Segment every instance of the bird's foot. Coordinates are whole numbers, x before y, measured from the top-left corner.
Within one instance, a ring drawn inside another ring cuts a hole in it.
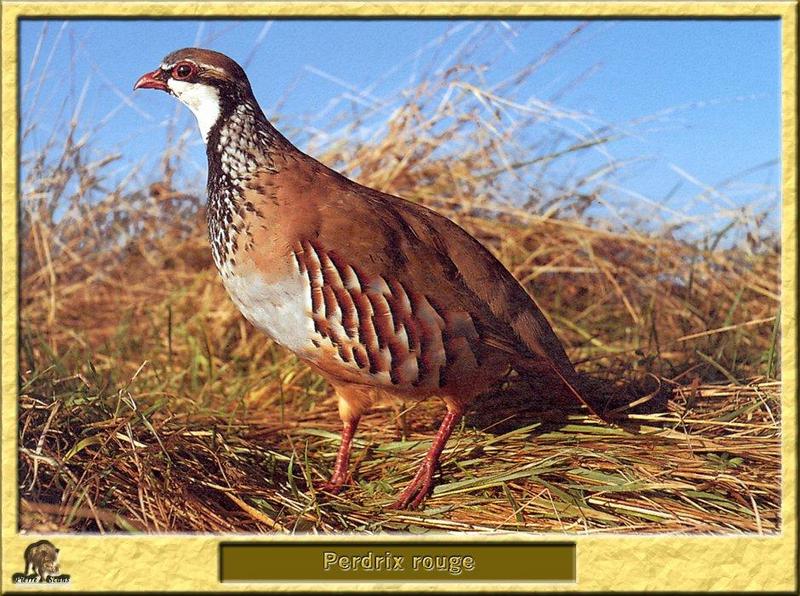
[[[315,489],[321,492],[325,492],[333,494],[339,494],[345,487],[347,483],[347,476],[343,474],[334,473],[330,480],[328,481],[315,484]]]
[[[321,492],[325,492],[333,494],[339,494],[344,488],[344,483],[340,482],[327,481],[315,485],[316,491]]]
[[[416,509],[421,505],[430,493],[433,487],[433,478],[435,466],[431,461],[426,460],[421,466],[415,477],[389,508],[398,510],[403,509]]]

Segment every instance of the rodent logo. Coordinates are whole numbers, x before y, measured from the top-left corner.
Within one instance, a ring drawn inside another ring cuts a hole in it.
[[[12,582],[16,584],[37,583],[60,584],[67,584],[70,580],[70,575],[61,574],[59,566],[59,549],[47,540],[41,540],[28,546],[24,551],[25,573],[16,573],[12,575]]]

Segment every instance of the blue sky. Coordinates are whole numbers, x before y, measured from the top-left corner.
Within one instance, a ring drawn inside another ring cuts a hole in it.
[[[81,125],[87,129],[107,117],[107,123],[92,135],[96,152],[120,151],[119,172],[141,163],[143,179],[153,172],[166,138],[166,120],[177,113],[181,127],[194,126],[192,116],[165,94],[130,91],[138,76],[156,67],[164,55],[182,46],[201,45],[225,52],[245,65],[257,97],[269,118],[279,115],[279,125],[290,137],[304,125],[324,130],[333,124],[324,117],[332,106],[345,107],[342,94],[356,95],[371,85],[368,96],[382,99],[414,85],[429,66],[446,67],[449,54],[463,45],[475,44],[474,62],[492,64],[484,76],[492,84],[534,61],[577,26],[577,21],[493,21],[484,24],[458,21],[318,20],[239,21],[137,20],[36,21],[20,23],[20,70],[23,123],[36,121],[36,130],[24,141],[23,152],[36,150],[51,134],[58,135],[79,103]],[[621,201],[640,195],[653,202],[668,201],[671,209],[712,217],[718,208],[752,204],[772,211],[772,223],[777,222],[780,144],[780,21],[711,20],[631,21],[593,21],[535,73],[517,99],[547,99],[574,78],[581,77],[580,83],[555,101],[559,109],[578,111],[596,122],[606,122],[632,134],[608,147],[615,159],[634,161],[615,181],[608,193]],[[190,152],[198,189],[205,184],[204,155],[198,132],[192,131]],[[724,197],[703,196],[704,186],[716,187],[731,177],[736,181],[720,189]],[[425,46],[443,34],[448,39],[436,49]],[[742,178],[740,173],[769,162]],[[303,147],[304,137],[293,137]]]

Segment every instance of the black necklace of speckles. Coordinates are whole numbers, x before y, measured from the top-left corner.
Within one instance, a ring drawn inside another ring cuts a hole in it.
[[[267,120],[252,97],[244,97],[238,88],[224,88],[220,90],[220,116],[209,132],[207,142],[208,176],[207,190],[208,196],[207,219],[209,239],[215,264],[223,276],[231,275],[232,255],[236,252],[239,229],[237,223],[241,221],[244,209],[242,195],[245,186],[257,171],[276,171],[274,155],[281,136]]]

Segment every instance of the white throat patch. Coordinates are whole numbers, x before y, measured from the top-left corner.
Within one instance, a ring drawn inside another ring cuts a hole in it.
[[[195,114],[202,137],[207,142],[208,134],[220,115],[219,92],[212,86],[196,83],[192,83],[170,79],[167,84],[179,100],[187,106]]]

